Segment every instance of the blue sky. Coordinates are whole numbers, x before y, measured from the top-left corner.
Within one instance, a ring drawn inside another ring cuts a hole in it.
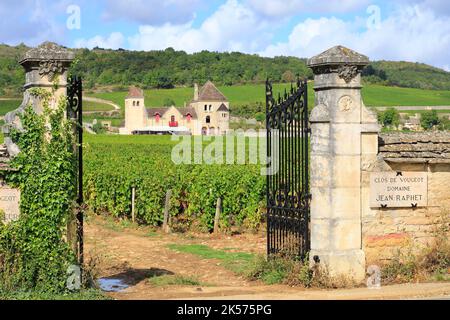
[[[367,55],[373,60],[402,60],[427,63],[450,71],[450,1],[445,0],[289,0],[70,0],[0,0],[0,42],[14,45],[22,42],[33,46],[47,40],[54,41],[69,47],[85,47],[124,48],[132,50],[151,50],[171,47],[189,52],[195,52],[203,50],[226,51],[239,51],[267,56],[288,55],[303,57],[310,57],[338,44],[342,44]]]

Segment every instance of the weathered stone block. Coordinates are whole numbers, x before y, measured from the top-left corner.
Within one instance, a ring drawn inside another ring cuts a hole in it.
[[[311,152],[315,154],[330,154],[330,127],[329,123],[315,123],[311,125],[312,132],[311,137]]]
[[[311,219],[311,250],[325,250],[330,248],[331,244],[330,232],[331,230],[331,220],[327,219],[317,219],[313,217]]]
[[[337,279],[352,280],[358,282],[364,281],[366,273],[365,266],[365,253],[359,249],[358,250],[332,251],[311,250],[310,256],[311,258],[311,265],[315,264],[313,259],[316,255],[320,260],[320,265],[326,269],[331,277]]]
[[[360,202],[359,199],[360,188],[331,188],[331,200],[332,216],[333,218],[350,219],[359,219],[361,214]]]
[[[376,133],[366,133],[361,135],[361,150],[362,154],[369,155],[378,154],[378,134]]]
[[[332,163],[332,176],[327,176],[331,181],[333,187],[353,187],[360,188],[360,157],[358,154],[353,156],[334,156]]]
[[[330,177],[332,173],[331,162],[331,156],[324,154],[316,154],[312,153],[310,158],[311,164],[311,180],[310,178],[311,187],[330,187],[331,183],[328,177]]]
[[[332,151],[335,155],[360,155],[361,153],[360,124],[333,124],[331,128],[331,133],[330,135]]]
[[[332,216],[331,201],[331,197],[330,188],[326,187],[311,187],[311,194],[315,195],[311,198],[311,216],[316,219],[320,219],[331,218]]]

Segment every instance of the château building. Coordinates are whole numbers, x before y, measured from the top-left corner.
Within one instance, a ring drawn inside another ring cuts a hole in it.
[[[174,106],[162,108],[154,108],[146,107],[143,92],[140,88],[131,87],[125,101],[125,126],[119,130],[121,134],[180,134],[203,135],[223,135],[228,131],[230,118],[229,109],[229,102],[225,96],[221,93],[211,81],[208,81],[200,90],[195,83],[193,100],[186,106],[182,108],[178,108]]]

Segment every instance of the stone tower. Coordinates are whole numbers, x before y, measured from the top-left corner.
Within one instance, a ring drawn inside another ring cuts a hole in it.
[[[125,99],[125,127],[129,135],[134,131],[132,130],[141,129],[147,126],[146,121],[147,118],[143,90],[135,87],[131,87],[127,96]]]

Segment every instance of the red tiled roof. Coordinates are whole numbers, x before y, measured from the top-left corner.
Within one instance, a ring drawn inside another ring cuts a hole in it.
[[[183,116],[187,116],[187,114],[190,114],[192,118],[197,118],[197,114],[194,108],[190,107],[185,107],[187,108],[177,108],[179,111]]]
[[[157,114],[161,115],[159,116],[164,116],[162,115],[166,114],[164,113],[170,109],[167,107],[165,108],[147,108],[147,113],[149,117],[153,117]]]
[[[167,107],[165,108],[149,108],[145,109],[147,110],[148,117],[155,117],[157,113],[158,114],[161,116],[163,116],[170,108],[171,107]],[[190,114],[192,118],[197,118],[197,115],[195,109],[191,107],[187,107],[185,108],[176,108],[183,116],[187,116],[187,114]]]
[[[198,101],[228,101],[227,99],[217,88],[211,81],[207,81],[204,86],[200,89]]]
[[[135,87],[130,87],[129,90],[129,92],[126,98],[127,99],[140,98],[144,98],[143,90],[139,88]]]

